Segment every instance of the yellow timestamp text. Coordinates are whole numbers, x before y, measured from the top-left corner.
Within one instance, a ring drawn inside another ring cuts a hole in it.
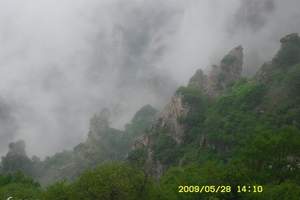
[[[239,185],[236,187],[236,191],[239,193],[262,193],[263,191],[264,190],[262,185]]]
[[[221,185],[217,186],[213,185],[201,185],[203,186],[197,185],[196,186],[192,185],[189,186],[185,185],[186,186],[180,185],[182,186],[178,186],[178,192],[181,193],[230,193],[232,191],[232,187],[228,185]]]
[[[179,186],[178,187],[178,192],[181,193],[229,193],[233,192],[242,193],[262,193],[264,189],[263,190],[263,186],[259,185],[239,185],[235,186],[225,185],[181,185]]]

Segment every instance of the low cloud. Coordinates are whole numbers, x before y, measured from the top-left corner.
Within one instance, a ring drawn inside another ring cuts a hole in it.
[[[4,0],[0,2],[0,94],[3,98],[3,109],[0,103],[0,141],[0,153],[4,153],[8,143],[21,138],[26,141],[29,153],[44,156],[65,149],[69,149],[83,140],[87,135],[89,118],[95,113],[106,107],[112,111],[112,125],[121,129],[141,106],[149,103],[160,109],[168,100],[178,85],[185,84],[197,68],[207,69],[212,63],[217,63],[222,56],[233,47],[242,44],[245,50],[245,75],[252,75],[263,62],[269,60],[279,47],[279,38],[291,32],[300,32],[299,1],[293,0],[282,1],[276,0],[230,0],[226,1],[216,0],[190,0],[184,1],[168,0],[164,1],[128,0],[39,0],[17,1]]]

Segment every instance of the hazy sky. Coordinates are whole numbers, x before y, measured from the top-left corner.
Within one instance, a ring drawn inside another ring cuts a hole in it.
[[[264,61],[270,60],[279,47],[279,39],[290,32],[300,32],[300,2],[296,0],[183,0],[30,0],[0,0],[0,155],[5,152],[9,142],[19,139],[25,139],[29,153],[41,156],[52,154],[63,149],[69,149],[83,140],[87,136],[89,119],[95,113],[106,107],[110,108],[112,113],[112,126],[121,128],[141,106],[149,103],[159,108],[163,106],[178,85],[185,84],[197,68],[205,69],[213,63],[218,63],[222,56],[236,45],[243,44],[245,51],[245,75],[253,74]]]

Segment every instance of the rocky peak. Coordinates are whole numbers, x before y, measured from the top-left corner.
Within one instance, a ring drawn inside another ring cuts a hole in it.
[[[221,94],[228,85],[232,82],[240,78],[242,70],[243,60],[243,49],[240,45],[232,50],[224,57],[219,65],[214,65],[211,70],[209,74],[207,75],[199,68],[191,78],[187,86],[198,89],[202,92],[208,96],[213,97]],[[185,118],[189,112],[191,108],[184,101],[184,96],[181,94],[176,92],[176,94],[172,97],[170,102],[166,105],[162,112],[160,112],[156,122],[153,126],[154,132],[161,129],[166,130],[165,134],[169,136],[178,144],[182,144],[183,142],[185,131],[185,125],[180,120]],[[164,166],[157,160],[153,159],[153,143],[154,139],[147,135],[148,136],[141,137],[137,139],[133,147],[135,149],[146,147],[148,151],[147,162],[148,166],[152,166],[150,170],[150,173],[157,177],[161,176],[161,175],[164,170]],[[205,137],[202,142],[204,146],[206,142]]]
[[[280,40],[281,44],[284,45],[290,42],[296,42],[300,40],[298,33],[290,33],[292,34],[287,35]]]
[[[198,89],[208,96],[214,97],[222,93],[226,87],[234,81],[240,78],[241,76],[243,61],[243,49],[240,45],[230,51],[222,60],[219,66],[215,65],[212,68],[209,74],[207,75],[199,68],[190,80],[188,86],[193,87]],[[183,125],[179,123],[180,119],[184,118],[187,114],[189,110],[189,107],[183,103],[183,96],[177,94],[172,97],[171,101],[164,109],[160,114],[156,126],[160,128],[166,128],[171,137],[178,143],[181,143],[184,135],[184,129]]]
[[[219,65],[213,65],[208,75],[205,75],[201,69],[197,70],[195,74],[192,77],[189,82],[189,86],[195,87],[207,94],[209,96],[213,97],[217,96],[223,92],[230,84],[241,77],[242,70],[243,64],[243,50],[242,46],[237,46],[228,53],[221,61]]]
[[[26,156],[26,149],[25,151],[26,146],[24,141],[22,140],[18,140],[20,141],[10,143],[9,146],[9,150],[7,154],[7,156],[12,156],[16,155],[21,156]]]
[[[212,67],[212,69],[208,77],[209,77],[208,84],[208,94],[211,96],[216,96],[223,92],[228,86],[229,85],[236,80],[238,80],[241,76],[243,64],[243,50],[242,46],[238,46],[230,51],[221,61],[220,65]]]
[[[32,170],[33,166],[32,162],[28,157],[25,150],[26,146],[24,141],[22,140],[18,140],[20,141],[10,143],[9,146],[9,150],[6,156],[2,157],[1,163],[2,165],[2,170],[9,173],[11,172],[15,172],[20,171],[27,175],[31,176],[32,174]]]
[[[227,71],[225,72],[236,74],[239,76],[241,75],[243,63],[243,50],[242,46],[238,46],[233,49],[221,60],[221,64],[220,67],[222,71]]]
[[[98,114],[96,114],[91,118],[90,123],[90,129],[88,137],[90,139],[96,139],[96,140],[100,139],[103,134],[105,134],[110,127],[109,124],[110,126],[109,120],[110,116],[110,112],[109,110],[105,108]]]
[[[221,62],[221,68],[223,72],[232,75],[228,77],[228,80],[225,79],[225,81],[234,81],[240,78],[241,76],[243,65],[243,60],[244,56],[243,54],[243,50],[242,46],[238,46],[229,52],[229,54],[224,57]]]
[[[280,40],[281,44],[281,48],[280,49],[274,58],[272,62],[275,65],[283,67],[286,67],[294,65],[300,62],[300,38],[298,34],[299,33],[293,33],[284,37]]]
[[[299,33],[294,33],[287,35],[280,40],[281,44],[281,47],[274,58],[269,62],[264,63],[260,69],[256,72],[255,79],[260,82],[267,84],[273,81],[273,73],[279,72],[284,73],[285,73],[288,68],[291,67],[296,64],[300,63],[300,38],[298,34]]]
[[[189,87],[199,88],[201,91],[205,91],[207,90],[206,86],[207,88],[207,75],[205,74],[204,73],[201,69],[198,69],[196,72],[191,78],[188,84]]]
[[[171,101],[164,109],[160,114],[159,117],[156,127],[161,128],[167,128],[170,135],[177,143],[181,143],[184,132],[184,128],[182,126],[179,122],[179,119],[185,117],[188,112],[188,108],[184,105],[183,100],[181,95],[176,95],[172,97]]]

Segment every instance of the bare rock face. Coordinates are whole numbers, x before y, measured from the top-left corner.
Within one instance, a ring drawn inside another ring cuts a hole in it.
[[[243,49],[240,45],[229,52],[222,60],[219,66],[216,65],[212,66],[212,68],[208,76],[208,84],[207,88],[208,88],[207,92],[209,96],[217,96],[221,94],[229,85],[240,78],[241,76],[243,64]]]
[[[281,44],[281,47],[274,58],[270,62],[264,63],[257,73],[256,74],[254,78],[258,81],[263,83],[268,84],[273,81],[273,73],[277,71],[282,71],[282,73],[285,73],[285,70],[290,67],[300,62],[300,38],[298,34],[299,33],[294,33],[287,35],[280,40]]]
[[[273,64],[278,66],[285,67],[289,67],[299,63],[300,61],[300,38],[298,34],[299,33],[293,33],[284,37],[280,40],[281,44],[281,47],[272,61]]]
[[[104,133],[105,134],[109,128],[109,120],[110,114],[109,110],[105,108],[98,114],[94,115],[90,121],[90,130],[88,136],[88,140],[100,140],[100,139]]]
[[[207,85],[208,78],[206,74],[204,74],[204,72],[200,69],[199,68],[196,72],[191,78],[188,84],[189,87],[192,87],[197,88],[202,91],[205,92],[206,92],[208,88],[207,89],[208,83]]]
[[[229,85],[236,80],[238,80],[241,76],[243,61],[243,49],[240,45],[232,50],[224,57],[219,65],[214,65],[207,76],[201,69],[197,70],[190,80],[188,86],[197,89],[209,97],[215,97],[223,93],[228,85]],[[184,133],[185,135],[185,129],[184,124],[180,123],[181,119],[184,119],[187,115],[191,108],[183,101],[183,96],[179,94],[175,94],[172,98],[169,104],[166,105],[162,112],[159,113],[157,120],[152,129],[157,130],[162,129],[167,131],[162,134],[167,134],[178,144],[183,143]],[[147,158],[147,165],[149,168],[147,171],[156,177],[160,177],[165,169],[166,166],[162,165],[159,161],[154,159],[152,146],[155,139],[150,136],[146,136],[137,139],[135,145],[134,143],[133,149],[146,148],[148,153]],[[202,146],[206,145],[206,141],[203,137]]]
[[[274,70],[273,67],[274,69],[272,62],[266,62],[268,63],[264,63],[261,67],[260,70],[258,70],[254,78],[255,78],[256,81],[267,84],[268,83],[272,81],[272,79],[270,75],[273,70]]]
[[[230,51],[221,61],[220,65],[213,65],[208,75],[204,74],[204,72],[199,68],[190,80],[188,86],[196,88],[203,92],[205,94],[211,97],[215,97],[219,95],[233,82],[239,79],[241,76],[243,64],[243,50],[242,46],[238,46]]]
[[[136,139],[134,142],[134,143],[131,148],[132,150],[139,149],[149,146],[150,141],[150,137],[147,135],[143,135],[137,138]]]
[[[188,108],[187,106],[183,104],[183,100],[181,95],[176,95],[172,97],[171,101],[164,109],[160,114],[156,127],[159,128],[164,128],[168,130],[168,134],[178,143],[180,144],[182,142],[182,138],[184,133],[184,127],[179,123],[180,119],[186,116],[188,112]]]
[[[225,86],[238,79],[241,77],[242,70],[243,64],[243,50],[242,46],[238,46],[229,52],[229,54],[224,57],[221,62],[220,69],[221,67],[221,73],[225,76],[223,82],[223,83]]]
[[[219,95],[226,89],[228,85],[237,80],[241,77],[242,68],[243,64],[243,49],[240,45],[230,51],[222,60],[219,66],[215,65],[212,68],[208,76],[201,69],[197,70],[190,80],[188,86],[196,88],[203,92],[205,94],[211,97],[215,97]],[[179,144],[181,143],[184,135],[184,129],[183,125],[179,123],[180,119],[184,118],[187,114],[189,110],[189,107],[183,103],[183,97],[177,94],[172,97],[171,101],[164,109],[160,114],[157,122],[156,127],[161,128],[165,128],[168,130],[168,134]]]

